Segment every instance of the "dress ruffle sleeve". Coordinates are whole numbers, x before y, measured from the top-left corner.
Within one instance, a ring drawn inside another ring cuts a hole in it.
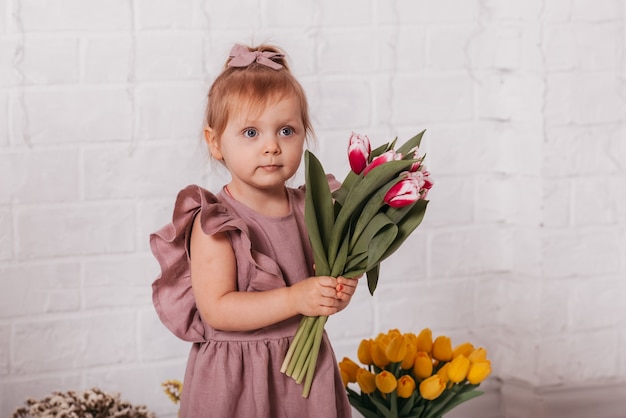
[[[234,218],[223,204],[218,201],[217,197],[208,191],[196,185],[191,185],[180,191],[176,199],[172,222],[150,235],[150,247],[161,268],[161,273],[152,285],[153,293],[153,303],[160,319],[166,327],[178,337],[186,341],[195,342],[205,342],[205,329],[196,306],[191,284],[189,256],[189,241],[194,220],[197,215],[201,216],[202,231],[209,235],[219,232],[238,230],[242,232],[240,243],[248,248],[247,255],[253,261],[247,227],[242,220]],[[267,270],[274,270],[274,266],[265,266]]]

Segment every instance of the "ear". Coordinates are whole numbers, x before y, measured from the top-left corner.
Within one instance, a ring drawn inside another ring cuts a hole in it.
[[[213,158],[219,161],[223,161],[223,156],[220,150],[219,142],[215,134],[215,132],[212,128],[208,126],[204,128],[204,135],[205,141],[210,152]]]

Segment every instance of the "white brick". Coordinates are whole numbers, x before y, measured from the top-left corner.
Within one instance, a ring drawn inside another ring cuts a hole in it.
[[[453,231],[433,233],[430,244],[430,268],[429,272],[432,277],[454,277],[481,274],[506,270],[510,261],[503,258],[507,236],[505,232],[495,227],[483,226],[476,229],[457,229]]]
[[[12,86],[18,83],[20,79],[19,73],[16,71],[15,66],[16,62],[19,62],[19,56],[21,47],[21,43],[19,39],[12,37],[2,37],[0,40],[0,87]]]
[[[508,120],[527,121],[537,121],[541,119],[542,102],[544,87],[543,80],[539,75],[512,73],[485,73],[478,77],[479,86],[477,90],[477,113],[480,118],[508,121]]]
[[[531,334],[536,330],[541,318],[541,280],[528,276],[520,276],[518,277],[507,277],[503,279],[506,282],[502,284],[502,295],[506,301],[506,309],[502,309],[499,313],[500,323],[505,324],[507,328],[516,330],[520,333],[526,333]]]
[[[204,124],[204,114],[206,107],[206,99],[208,91],[204,86],[198,83],[188,83],[175,85],[141,85],[135,91],[135,104],[138,117],[138,136],[143,139],[178,139],[182,137],[190,137],[200,142],[202,137],[202,131]]]
[[[310,27],[316,22],[317,12],[314,0],[303,0],[297,3],[287,0],[275,0],[271,1],[264,1],[262,10],[263,21],[266,25],[279,28],[284,27],[297,27],[301,29]]]
[[[438,70],[461,70],[466,69],[468,62],[466,51],[467,42],[476,30],[476,27],[472,25],[447,25],[445,26],[435,26],[428,31],[427,38],[427,60],[428,66]]]
[[[193,26],[194,19],[194,15],[198,15],[201,13],[195,10],[196,1],[190,0],[163,0],[159,1],[158,5],[149,0],[139,0],[134,4],[138,29],[142,30],[147,29],[168,29],[189,28]]]
[[[147,255],[142,257],[122,258],[114,258],[85,262],[85,267],[83,291],[84,295],[84,305],[86,309],[103,308],[152,306],[150,283],[154,280],[151,257]]]
[[[13,222],[13,213],[9,206],[0,206],[0,260],[9,260],[13,258],[14,252],[13,245],[14,245]]]
[[[162,199],[143,199],[138,204],[138,217],[139,221],[138,230],[138,250],[145,251],[149,252],[149,235],[168,223],[172,221],[172,216],[177,190],[171,190],[171,195]],[[151,261],[153,274],[150,277],[156,278],[157,269],[158,265],[156,259]]]
[[[540,0],[533,0],[521,2],[514,0],[488,0],[482,5],[487,11],[490,20],[535,20],[541,13],[544,7],[544,3]]]
[[[612,188],[608,181],[602,181],[598,178],[590,177],[584,177],[572,180],[573,198],[572,216],[573,224],[579,226],[602,225],[614,225],[618,220],[619,200],[622,194]]]
[[[131,61],[132,49],[132,38],[129,36],[114,36],[116,37],[96,38],[89,38],[85,40],[84,71],[84,79],[89,83],[100,83],[123,82],[129,81],[133,70]]]
[[[0,267],[0,284],[4,290],[0,296],[0,316],[5,318],[57,312],[76,311],[80,308],[80,272],[78,263],[63,263],[61,264],[28,264]]]
[[[191,183],[198,182],[205,162],[201,159],[207,154],[198,152],[202,144],[191,140],[181,142],[157,146],[140,146],[134,149],[131,154],[127,146],[111,146],[86,150],[84,156],[85,194],[88,199],[144,197],[150,197],[161,196],[164,190],[170,190],[174,193]]]
[[[7,0],[0,0],[0,34],[3,34],[7,32],[7,19],[9,8],[9,4],[11,3]]]
[[[10,356],[11,326],[10,325],[0,325],[0,376],[6,376],[9,374]]]
[[[23,203],[46,202],[58,202],[74,200],[78,197],[78,151],[70,149],[46,149],[42,150],[28,151],[23,150],[9,153],[0,153],[0,177],[3,183],[11,178],[6,187],[0,188],[0,203],[18,202]]]
[[[518,274],[526,275],[532,277],[540,277],[542,273],[542,267],[544,262],[542,249],[539,244],[541,241],[541,224],[533,226],[514,226],[506,229],[503,233],[506,237],[505,239],[508,244],[505,251],[505,261],[510,267],[510,269]]]
[[[19,323],[15,325],[14,339],[12,353],[12,369],[15,374],[50,372],[94,366],[125,364],[137,360],[137,349],[135,339],[137,329],[133,314],[123,312],[119,313],[105,313],[97,315],[83,315],[79,318],[69,318]]]
[[[23,75],[25,84],[59,84],[76,83],[78,80],[78,39],[74,37],[37,37],[27,37],[24,43],[23,57],[18,66]]]
[[[8,130],[9,126],[9,116],[8,114],[9,110],[8,105],[9,101],[8,94],[0,90],[0,147],[3,147],[7,145],[9,141],[9,134]]]
[[[440,281],[433,283],[396,287],[382,287],[377,291],[381,302],[379,306],[381,330],[396,328],[403,330],[413,330],[417,332],[425,327],[437,327],[441,329],[464,329],[472,324],[474,304],[473,295],[473,283],[469,280],[458,280],[456,281]]]
[[[387,37],[391,39],[381,45],[381,61],[390,63],[391,70],[395,67],[399,70],[405,72],[413,72],[424,69],[427,65],[426,48],[426,39],[427,41],[426,29],[424,25],[407,26],[403,26],[395,27]]]
[[[372,0],[345,0],[340,2],[333,0],[321,0],[314,3],[315,7],[319,8],[320,24],[324,26],[338,26],[345,27],[349,26],[353,28],[360,29],[364,26],[372,23]]]
[[[618,20],[619,12],[623,5],[621,1],[611,0],[598,3],[592,0],[572,0],[572,12],[571,16],[573,20],[578,20],[598,22],[610,20]]]
[[[17,211],[16,218],[16,233],[20,238],[18,245],[18,258],[23,259],[46,257],[126,252],[132,251],[135,245],[134,240],[133,227],[135,214],[131,203],[115,202],[104,203],[99,202],[92,204],[76,204],[51,207],[42,212],[40,206],[23,208]]]
[[[476,278],[474,285],[475,302],[473,315],[476,326],[485,327],[492,327],[499,330],[502,321],[502,316],[508,306],[505,301],[509,295],[503,289],[507,280],[509,280],[509,276],[505,275],[490,275],[487,277]],[[496,342],[490,346],[497,347]]]
[[[545,2],[543,9],[542,16],[545,21],[550,24],[559,23],[570,21],[572,12],[572,0],[553,0],[555,1]]]
[[[622,162],[626,157],[626,145],[623,140],[624,128],[618,125],[600,125],[580,127],[571,126],[555,127],[550,129],[547,133],[547,140],[544,145],[543,160],[543,173],[546,177],[583,176],[594,176],[614,174],[622,170]]]
[[[79,373],[61,373],[54,376],[39,376],[28,378],[16,378],[12,377],[10,381],[4,381],[0,382],[0,416],[10,417],[17,408],[26,406],[26,400],[30,398],[37,399],[41,399],[55,391],[65,391],[80,388],[82,379]]]
[[[317,84],[304,86],[308,95],[311,115],[313,115],[313,122],[315,126],[321,126],[334,129],[359,129],[367,125],[370,119],[370,112],[371,94],[369,85],[366,81],[355,78],[351,80],[332,80]]]
[[[135,55],[136,71],[136,76],[139,81],[172,80],[200,79],[202,75],[202,41],[199,33],[193,32],[180,32],[154,33],[137,34]]]
[[[563,384],[567,382],[578,382],[601,381],[609,379],[615,379],[619,370],[617,366],[620,353],[619,334],[610,330],[582,333],[572,333],[553,337],[549,336],[543,338],[538,348],[538,361],[541,366],[538,371],[542,384],[546,385]],[[589,350],[590,341],[595,342],[592,354]],[[593,367],[584,366],[593,359]]]
[[[468,75],[419,75],[417,76],[399,76],[392,82],[392,100],[391,104],[393,115],[391,122],[395,124],[414,123],[426,124],[445,121],[449,123],[469,120],[472,116],[472,82]]]
[[[570,294],[568,323],[569,329],[575,332],[607,329],[618,329],[626,320],[626,311],[623,307],[623,301],[626,297],[626,289],[623,285],[623,275],[619,277],[595,277],[591,279],[570,284],[571,289]]]
[[[203,2],[203,12],[207,19],[209,27],[217,29],[217,32],[227,29],[245,29],[247,33],[252,29],[260,27],[263,15],[259,7],[259,2],[256,0],[244,0],[236,3],[232,2],[210,1]],[[275,28],[276,25],[269,25]],[[300,13],[295,14],[297,17]]]
[[[421,282],[426,280],[428,272],[427,268],[428,240],[428,234],[425,225],[428,221],[424,221],[412,233],[398,249],[381,264],[380,277],[380,283],[396,284]],[[426,218],[430,209],[427,209],[427,213]]]
[[[190,343],[180,339],[170,332],[160,320],[153,307],[139,311],[139,333],[138,337],[140,354],[142,361],[147,362],[161,360],[186,359],[191,347]],[[148,290],[151,287],[147,286]]]
[[[64,31],[73,30],[96,31],[110,31],[131,29],[131,12],[132,4],[124,0],[114,0],[103,2],[96,0],[57,0],[53,1],[25,0],[20,2],[19,15],[23,29],[27,31]]]
[[[543,197],[542,222],[545,227],[552,228],[563,228],[570,224],[571,220],[571,202],[572,198],[571,183],[570,179],[543,179]]]
[[[387,3],[377,2],[375,6],[377,7],[376,14],[379,22],[392,24],[407,23],[459,22],[463,22],[476,19],[479,15],[479,2],[475,0],[462,1],[450,0],[446,0],[435,2],[417,2],[410,0],[397,0],[391,8]]]
[[[529,334],[521,332],[512,327],[506,327],[501,333],[501,340],[497,347],[498,350],[491,359],[493,365],[498,368],[497,376],[503,379],[517,379],[534,384],[539,383],[537,360],[537,342],[535,334]]]
[[[624,44],[623,38],[621,38],[624,25],[620,23],[609,22],[609,23],[584,24],[576,26],[575,39],[577,43],[576,51],[577,49],[579,68],[584,71],[611,71],[619,68],[620,62],[618,61]]]
[[[579,64],[578,59],[578,53],[575,40],[577,26],[570,24],[563,24],[559,25],[550,25],[546,27],[545,40],[545,57],[547,70],[552,71],[572,70]]]
[[[81,142],[116,140],[130,140],[132,132],[132,116],[130,101],[127,90],[117,88],[97,89],[84,89],[50,90],[36,90],[24,92],[24,105],[27,113],[26,117],[14,118],[16,134],[28,135],[32,144],[53,144],[73,142]],[[19,103],[13,103],[14,107],[18,112],[21,108]],[[23,120],[27,120],[27,126],[22,126]]]
[[[619,274],[621,260],[624,254],[620,253],[618,232],[612,228],[598,229],[585,229],[579,228],[567,230],[546,230],[542,239],[542,244],[545,260],[551,260],[545,264],[543,270],[544,276],[548,278],[553,277],[559,278],[566,277],[593,277],[601,275]]]
[[[475,183],[472,178],[446,177],[444,176],[436,177],[433,173],[435,185],[428,195],[429,202],[424,219],[424,223],[431,226],[438,227],[465,225],[471,224],[474,220],[476,216],[476,203],[474,197],[476,192]]]
[[[376,332],[377,315],[376,302],[377,297],[370,294],[368,289],[367,280],[364,276],[359,282],[357,289],[348,307],[339,313],[330,317],[325,328],[327,329],[331,341],[340,341],[369,338]]]
[[[379,70],[381,61],[376,50],[371,46],[376,44],[377,33],[372,32],[368,33],[363,33],[358,44],[354,42],[353,31],[347,28],[328,30],[324,31],[318,38],[319,74],[325,74],[334,73],[371,74]]]
[[[570,304],[572,289],[572,283],[571,279],[556,279],[554,280],[544,280],[541,286],[541,293],[539,319],[539,331],[542,336],[561,334],[565,332],[568,326],[568,307]]]
[[[476,220],[480,222],[497,222],[521,225],[538,225],[541,220],[541,182],[538,177],[518,176],[513,177],[507,176],[486,176],[477,179],[476,192]]]

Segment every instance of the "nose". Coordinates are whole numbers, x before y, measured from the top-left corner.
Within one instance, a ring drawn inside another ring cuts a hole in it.
[[[264,154],[269,155],[276,155],[280,154],[280,147],[278,141],[273,137],[267,141],[265,145]]]

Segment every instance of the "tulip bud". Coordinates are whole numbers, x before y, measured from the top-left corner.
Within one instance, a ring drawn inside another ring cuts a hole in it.
[[[349,378],[347,374],[347,373],[340,369],[340,374],[344,387],[347,387],[350,382]]]
[[[375,380],[376,386],[380,392],[385,394],[393,392],[397,386],[397,381],[395,376],[391,373],[385,370],[382,371],[382,372],[376,375]]]
[[[372,339],[363,339],[359,345],[357,354],[360,362],[365,365],[368,366],[373,364],[372,355]]]
[[[427,400],[433,400],[438,398],[442,394],[446,387],[446,383],[443,381],[439,375],[436,374],[422,381],[419,386],[419,390],[422,397]]]
[[[400,367],[404,370],[408,370],[413,367],[416,355],[416,350],[414,344],[408,341],[407,342],[408,338],[405,337],[406,353],[405,357],[402,360]]]
[[[356,382],[356,376],[357,370],[361,367],[350,359],[345,356],[339,364],[339,369],[347,374],[349,382]]]
[[[449,379],[448,372],[450,364],[451,363],[445,363],[443,366],[438,369],[436,373],[441,379],[444,383],[448,383]]]
[[[390,362],[389,358],[386,355],[386,351],[385,347],[382,342],[375,340],[372,344],[372,351],[371,349],[373,363],[380,368],[383,368],[389,364]]]
[[[479,360],[477,361],[471,362],[467,377],[468,382],[475,385],[481,383],[491,372],[491,364],[489,360]]]
[[[476,349],[471,353],[470,353],[468,357],[471,362],[479,361],[482,360],[486,360],[487,355],[487,351],[484,348],[480,347],[481,348]]]
[[[352,171],[359,175],[367,165],[371,149],[369,138],[352,132],[349,142],[348,151],[348,158]]]
[[[450,362],[447,370],[449,380],[454,383],[459,383],[464,380],[467,376],[470,365],[470,361],[463,355],[459,355]]]
[[[425,352],[429,354],[432,352],[432,347],[433,343],[431,330],[428,328],[426,328],[421,331],[417,337],[416,350]]]
[[[385,350],[385,354],[388,359],[393,363],[402,361],[406,355],[407,351],[406,343],[405,345],[404,341],[404,337],[400,334],[392,338]]]
[[[410,375],[404,375],[398,379],[397,385],[397,389],[396,389],[398,397],[403,398],[410,398],[413,393],[416,387],[415,381]]]
[[[398,160],[402,160],[402,153],[397,153],[393,150],[389,150],[373,159],[365,168],[363,171],[363,176],[367,175],[370,171],[378,166],[390,161]]]
[[[409,205],[417,201],[420,197],[420,188],[418,183],[411,177],[407,177],[394,185],[386,194],[383,200],[389,207],[400,208]]]
[[[452,355],[454,359],[460,355],[464,355],[465,357],[469,357],[470,354],[474,351],[474,347],[471,343],[467,342],[464,343],[459,345],[454,348]]]
[[[376,376],[372,373],[366,369],[360,368],[357,372],[356,376],[357,382],[360,388],[363,393],[369,394],[373,393],[376,389]]]
[[[427,353],[421,351],[416,353],[415,359],[413,367],[413,371],[415,375],[419,379],[424,379],[431,376],[433,371],[433,361]]]
[[[452,359],[452,355],[451,338],[444,336],[439,336],[434,340],[432,349],[433,358],[440,361],[449,361]]]

